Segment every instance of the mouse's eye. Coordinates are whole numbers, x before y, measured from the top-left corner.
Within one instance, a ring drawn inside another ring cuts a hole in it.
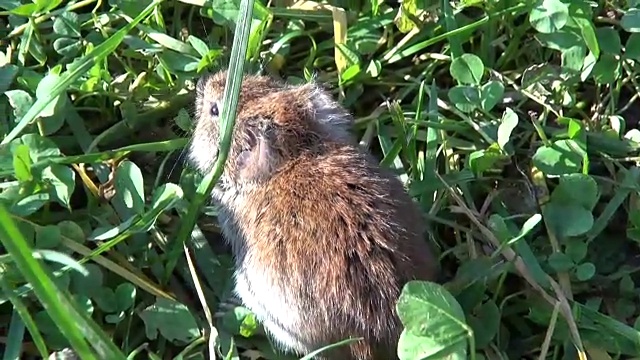
[[[210,115],[214,117],[218,117],[219,115],[219,111],[218,104],[215,102],[211,104],[210,113]]]

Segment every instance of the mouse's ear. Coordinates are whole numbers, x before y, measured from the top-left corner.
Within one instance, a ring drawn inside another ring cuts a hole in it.
[[[268,133],[254,125],[244,128],[245,141],[244,145],[236,160],[238,175],[241,181],[260,182],[266,180],[273,173],[277,166],[279,156],[277,151],[274,147]]]
[[[340,103],[333,99],[330,93],[318,84],[313,82],[308,84],[298,86],[294,88],[297,93],[299,98],[305,99],[305,106],[308,112],[318,124],[319,124],[330,134],[335,138],[343,138],[351,141],[355,139],[351,133],[354,122],[353,118]]]

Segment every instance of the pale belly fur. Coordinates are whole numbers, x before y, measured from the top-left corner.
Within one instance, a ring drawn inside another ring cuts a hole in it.
[[[302,322],[300,318],[300,314],[294,305],[289,302],[285,294],[281,289],[277,288],[263,270],[249,266],[245,263],[242,267],[235,272],[235,291],[245,306],[254,313],[278,348],[284,351],[292,350],[305,353],[310,350],[297,339],[295,332]]]
[[[304,321],[300,316],[300,310],[293,302],[286,300],[292,298],[285,289],[281,288],[266,271],[265,267],[252,259],[251,249],[247,248],[245,240],[229,208],[240,208],[232,202],[241,203],[243,200],[239,194],[233,194],[229,191],[221,192],[214,190],[214,198],[219,205],[218,220],[226,240],[230,243],[235,259],[235,292],[245,307],[253,312],[273,341],[275,346],[284,352],[294,351],[305,353],[313,351],[299,341],[296,335],[300,326],[304,326]]]

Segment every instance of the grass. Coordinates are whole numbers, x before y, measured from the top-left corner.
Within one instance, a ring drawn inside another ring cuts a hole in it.
[[[402,7],[376,1],[335,0],[328,3],[277,1],[197,1],[9,1],[0,1],[0,174],[0,287],[0,347],[3,359],[42,357],[69,347],[84,359],[203,359],[213,352],[225,359],[293,359],[275,352],[250,311],[226,302],[231,291],[232,258],[221,240],[213,209],[205,200],[222,167],[202,178],[184,160],[191,129],[195,80],[203,73],[229,66],[232,76],[226,88],[224,114],[226,134],[231,132],[240,73],[262,71],[296,84],[316,77],[354,114],[361,143],[379,156],[381,165],[394,169],[421,206],[430,226],[428,240],[437,246],[445,280],[442,284],[414,282],[405,285],[397,307],[406,329],[397,349],[402,359],[468,358],[473,359],[640,359],[640,285],[639,119],[640,10],[636,2],[528,1],[403,2]]]

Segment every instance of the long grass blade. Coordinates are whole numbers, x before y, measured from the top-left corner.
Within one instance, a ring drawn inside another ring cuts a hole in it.
[[[182,219],[182,223],[177,235],[177,240],[170,252],[168,264],[165,269],[164,281],[168,280],[177,263],[179,254],[185,241],[189,237],[196,222],[197,216],[203,203],[209,196],[215,184],[222,174],[231,145],[232,135],[235,124],[239,96],[248,46],[254,0],[242,0],[240,4],[239,18],[236,24],[234,40],[229,63],[228,76],[226,80],[221,116],[222,136],[220,140],[219,151],[213,171],[206,175],[196,191],[195,196],[190,205],[187,212]]]
[[[23,235],[19,230],[4,206],[0,205],[0,240],[24,278],[32,285],[36,296],[61,332],[69,342],[80,358],[85,359],[124,359],[125,357],[92,320],[85,317],[78,311],[78,307],[53,281],[51,276],[34,257],[32,251]],[[85,338],[98,350],[101,355],[97,358]]]
[[[25,332],[25,325],[16,309],[14,307],[11,317],[6,344],[5,352],[3,356],[3,360],[15,360],[20,359],[22,344],[24,338]]]

